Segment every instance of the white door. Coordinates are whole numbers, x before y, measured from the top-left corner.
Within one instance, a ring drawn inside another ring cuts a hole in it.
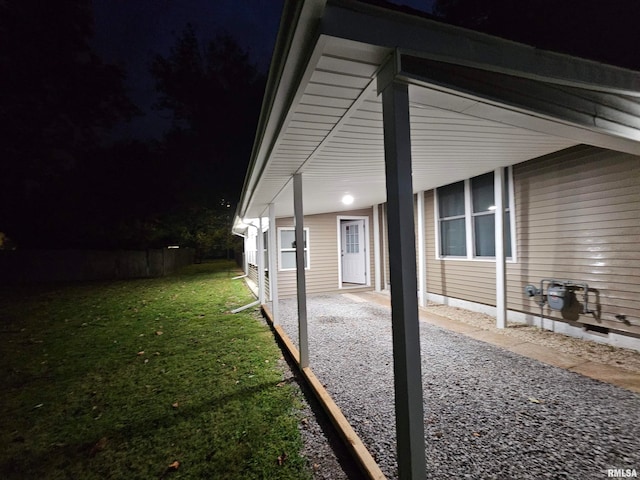
[[[366,261],[366,245],[365,241],[366,237],[364,230],[364,220],[351,220],[340,222],[341,231],[342,278],[343,283],[366,284],[366,275],[365,271]]]

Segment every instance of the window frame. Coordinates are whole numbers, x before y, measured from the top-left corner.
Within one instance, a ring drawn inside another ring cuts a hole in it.
[[[466,182],[463,182],[462,189],[462,193],[463,197],[462,202],[464,206],[464,210],[462,214],[449,216],[450,217],[440,217],[439,210],[440,212],[440,199],[438,195],[436,195],[436,216],[438,240],[438,254],[444,257],[451,258],[458,258],[460,259],[468,257],[469,247],[467,239],[468,225],[467,218],[466,220],[468,206],[466,203],[466,195],[467,186]],[[446,222],[451,222],[456,220],[463,220],[465,228],[465,235],[464,239],[465,245],[465,255],[442,255],[442,246],[439,239],[442,237],[442,225]],[[462,182],[452,182],[454,183],[445,186],[445,187],[457,184]]]
[[[278,259],[278,271],[296,271],[296,267],[288,268],[283,268],[282,257],[282,252],[295,252],[296,248],[289,247],[285,248],[282,247],[282,231],[291,231],[295,232],[295,227],[286,227],[278,227],[277,230]],[[310,236],[309,227],[304,227],[304,233],[306,240],[306,244],[304,249],[306,265],[305,267],[305,271],[310,270]]]
[[[495,262],[496,260],[495,256],[482,256],[476,255],[475,246],[476,235],[474,223],[475,217],[489,215],[486,211],[474,213],[473,206],[472,178],[478,177],[482,174],[464,180],[465,229],[466,245],[466,256],[442,255],[441,235],[441,220],[451,219],[448,217],[440,219],[438,191],[440,187],[434,189],[434,209],[435,231],[435,257],[439,260]],[[505,175],[508,192],[508,201],[505,207],[505,214],[509,214],[510,230],[510,239],[511,255],[505,258],[508,263],[517,263],[515,216],[515,201],[513,175],[513,170],[511,166],[505,167]],[[491,214],[495,215],[495,211]]]

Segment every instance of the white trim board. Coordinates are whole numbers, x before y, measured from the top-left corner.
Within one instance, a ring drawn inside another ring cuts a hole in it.
[[[605,336],[589,333],[582,328],[574,326],[566,322],[554,320],[545,317],[543,327],[546,330],[572,337],[604,344],[640,351],[640,338],[637,338],[613,332],[610,332]],[[496,307],[488,305],[440,295],[432,293],[428,293],[428,301],[445,305],[464,309],[488,315],[495,318],[496,314]],[[507,310],[507,321],[510,322],[540,327],[540,316],[511,310]]]

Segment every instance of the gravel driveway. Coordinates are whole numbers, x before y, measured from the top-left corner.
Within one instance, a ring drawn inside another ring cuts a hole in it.
[[[633,468],[640,473],[640,395],[632,392],[526,358],[486,343],[421,322],[420,326],[424,396],[427,478],[520,479],[605,479],[609,468]],[[389,479],[397,477],[390,310],[380,305],[358,302],[341,295],[308,296],[310,365]],[[281,324],[296,345],[298,337],[296,299],[279,301]]]

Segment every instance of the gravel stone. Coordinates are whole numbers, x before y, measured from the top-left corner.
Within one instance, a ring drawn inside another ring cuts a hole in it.
[[[314,480],[358,480],[363,478],[361,471],[311,390],[303,380],[296,366],[292,361],[283,356],[278,362],[278,366],[283,373],[282,381],[291,385],[294,389],[301,406],[291,413],[300,419],[298,426],[303,444],[301,455],[306,458],[308,466],[313,473]],[[262,321],[266,324],[265,320],[260,317]]]
[[[608,468],[634,468],[640,472],[640,395],[512,353],[495,346],[421,322],[420,333],[424,403],[424,421],[428,478],[521,479],[606,479]],[[397,477],[395,421],[390,309],[374,304],[357,302],[342,295],[308,296],[308,329],[311,366],[389,479]],[[298,344],[297,307],[295,298],[279,301],[280,323],[294,343]],[[302,429],[309,433],[304,442],[311,442],[309,456],[323,448],[316,428],[309,423]],[[323,466],[324,453],[309,459],[328,475],[315,478],[341,478],[336,466]]]

